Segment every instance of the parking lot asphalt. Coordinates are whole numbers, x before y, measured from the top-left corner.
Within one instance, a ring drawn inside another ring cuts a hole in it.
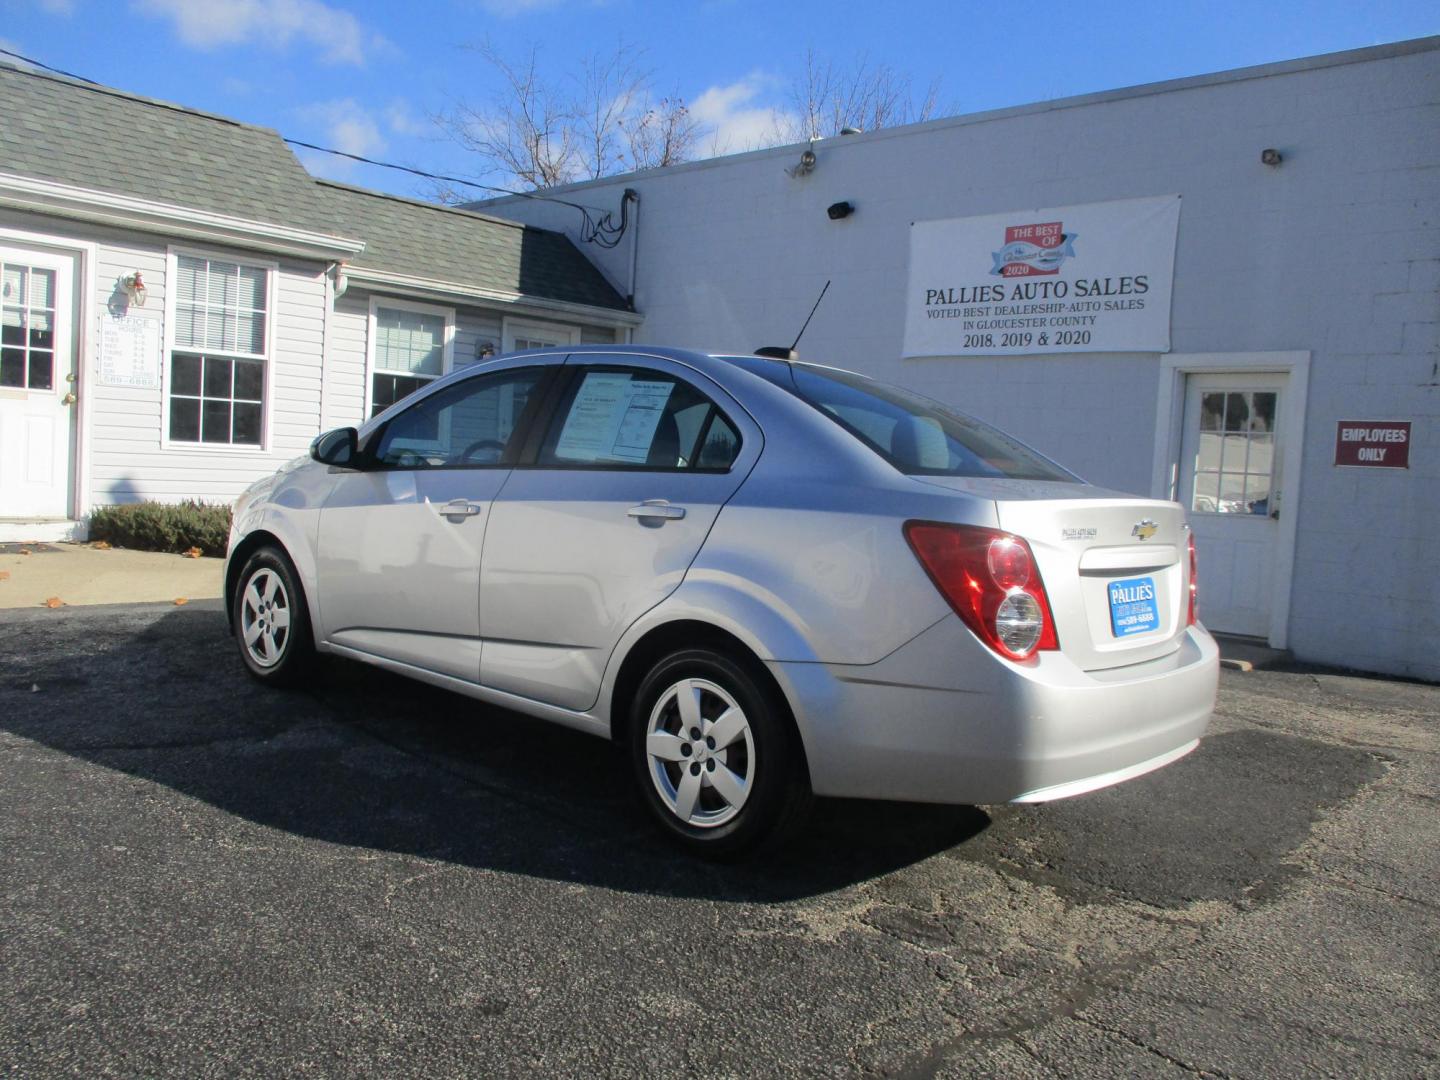
[[[1168,769],[1114,789],[1047,806],[955,808],[822,801],[811,828],[786,852],[730,868],[695,862],[663,845],[631,798],[622,764],[607,745],[348,662],[328,662],[311,692],[266,691],[246,677],[215,602],[3,612],[0,624],[0,1073],[21,1076],[1111,1076],[1440,1076],[1440,812],[1440,688],[1314,671],[1223,672],[1217,720],[1200,750]]]

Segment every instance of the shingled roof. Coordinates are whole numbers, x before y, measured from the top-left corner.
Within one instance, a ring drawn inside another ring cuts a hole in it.
[[[0,65],[0,109],[6,120],[0,127],[0,171],[250,220],[328,233],[330,217],[314,182],[277,132],[112,89]]]
[[[366,248],[349,263],[353,266],[431,280],[479,287],[486,290],[628,311],[628,305],[602,274],[564,234],[460,209],[417,201],[328,181],[316,181],[333,208],[332,229],[364,239]]]
[[[565,235],[479,214],[315,179],[304,168],[277,131],[108,88],[0,63],[0,174],[6,173],[338,238],[357,238],[366,248],[351,260],[351,266],[468,290],[627,310],[628,304]]]

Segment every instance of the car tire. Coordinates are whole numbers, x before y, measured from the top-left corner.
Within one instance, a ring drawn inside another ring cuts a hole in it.
[[[240,576],[233,604],[233,630],[244,662],[251,675],[267,685],[293,686],[303,682],[312,668],[315,652],[308,610],[297,572],[287,555],[278,547],[266,546],[255,551],[246,562]]]
[[[629,752],[641,800],[667,835],[695,855],[717,859],[731,859],[761,846],[778,847],[802,824],[812,799],[798,734],[782,697],[755,664],[709,648],[691,648],[659,659],[643,680],[632,702],[629,729]]]

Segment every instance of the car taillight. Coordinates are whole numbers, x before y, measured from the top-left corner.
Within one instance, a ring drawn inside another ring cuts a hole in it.
[[[1009,659],[1025,659],[1036,651],[1060,648],[1045,588],[1028,544],[1023,539],[1004,532],[981,527],[911,520],[904,525],[906,539],[931,580],[967,626],[991,648]]]
[[[1192,626],[1197,624],[1197,563],[1196,548],[1193,533],[1188,538],[1189,567],[1188,606],[1187,625]]]

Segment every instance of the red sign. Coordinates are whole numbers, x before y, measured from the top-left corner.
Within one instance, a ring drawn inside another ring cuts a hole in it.
[[[1008,226],[1005,231],[1004,266],[998,271],[1002,277],[1057,275],[1065,253],[1060,249],[1066,238],[1060,221]]]
[[[1337,428],[1335,464],[1341,466],[1400,469],[1408,469],[1411,428],[1413,423],[1407,421],[1339,421]]]

